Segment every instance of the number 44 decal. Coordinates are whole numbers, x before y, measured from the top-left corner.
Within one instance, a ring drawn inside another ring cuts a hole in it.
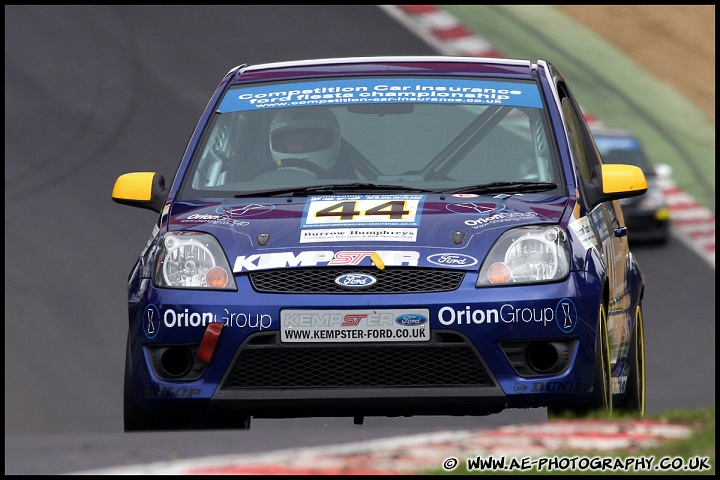
[[[368,209],[363,212],[357,209],[357,202],[351,201],[341,202],[318,211],[314,214],[318,217],[337,217],[342,220],[351,220],[356,216],[362,215],[369,216],[373,215],[386,216],[390,219],[394,219],[401,220],[404,216],[413,213],[405,209],[405,201],[390,201]]]
[[[391,200],[377,199],[360,199],[356,200],[344,200],[340,201],[316,200],[311,201],[307,211],[306,219],[306,225],[355,224],[392,224],[415,225],[420,201],[415,199],[395,199]]]

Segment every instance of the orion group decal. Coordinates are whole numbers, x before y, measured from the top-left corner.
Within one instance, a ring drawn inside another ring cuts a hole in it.
[[[143,331],[145,335],[148,339],[152,339],[156,337],[158,333],[160,328],[160,324],[162,320],[158,308],[153,304],[148,304],[143,313]]]
[[[575,329],[578,316],[576,307],[570,298],[563,298],[558,303],[555,309],[555,316],[558,328],[565,333],[570,333]]]
[[[464,220],[464,224],[475,229],[490,225],[507,222],[533,220],[540,216],[534,212],[522,212],[506,211],[507,206],[503,203],[472,201],[466,201],[464,202],[456,202],[446,205],[447,210],[453,213],[464,215],[471,215],[477,218]]]
[[[486,325],[503,323],[508,324],[533,324],[545,327],[554,324],[564,333],[569,333],[573,331],[577,323],[577,311],[573,302],[567,298],[562,298],[555,307],[544,307],[535,305],[528,307],[518,307],[510,303],[504,304],[498,308],[482,308],[472,307],[468,305],[463,308],[444,306],[438,310],[438,322],[444,326],[459,325]]]
[[[250,225],[248,221],[243,219],[247,218],[262,215],[274,210],[275,206],[271,204],[264,204],[255,203],[251,204],[246,204],[229,206],[225,205],[218,206],[213,213],[193,213],[180,220],[181,223],[200,223],[223,224],[237,226],[245,226]]]
[[[161,325],[167,328],[206,328],[209,324],[220,322],[226,327],[248,328],[261,330],[269,328],[272,324],[272,318],[270,314],[249,312],[233,308],[222,308],[220,314],[209,311],[192,311],[187,308],[182,309],[168,308],[161,314],[156,306],[152,304],[146,307],[143,317],[143,326],[146,337],[152,339],[157,335]]]
[[[274,210],[275,206],[271,204],[251,203],[253,204],[248,204],[229,206],[224,205],[217,208],[216,211],[219,214],[228,216],[232,218],[239,218],[241,217],[246,218],[264,214]]]
[[[465,201],[463,202],[458,202],[447,204],[446,208],[451,212],[464,215],[472,215],[486,217],[501,212],[506,209],[506,205],[503,203],[471,201]]]

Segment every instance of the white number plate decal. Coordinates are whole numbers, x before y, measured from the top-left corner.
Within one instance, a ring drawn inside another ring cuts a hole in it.
[[[380,225],[387,226],[391,225],[400,226],[419,226],[421,207],[424,199],[424,195],[360,195],[333,195],[329,196],[310,197],[308,201],[303,219],[302,227],[335,226],[375,226]]]
[[[281,341],[291,343],[383,342],[421,342],[430,340],[429,309],[393,309],[389,310],[281,310]]]

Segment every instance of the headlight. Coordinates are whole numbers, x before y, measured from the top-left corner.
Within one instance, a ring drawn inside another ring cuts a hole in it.
[[[513,229],[504,233],[493,246],[482,265],[477,282],[475,287],[481,287],[505,284],[525,284],[556,281],[565,278],[569,272],[569,248],[565,231],[555,226],[528,226]]]
[[[198,232],[169,232],[160,240],[156,257],[153,276],[155,285],[159,287],[203,289],[237,290],[235,282],[226,257],[216,239],[209,234]]]

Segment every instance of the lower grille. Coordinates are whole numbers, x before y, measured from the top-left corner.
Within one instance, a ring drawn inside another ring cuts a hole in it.
[[[409,268],[387,268],[383,270],[363,268],[301,268],[291,269],[285,269],[250,272],[249,278],[255,291],[266,293],[310,294],[315,293],[369,294],[390,293],[424,293],[452,291],[460,287],[466,272],[455,270]],[[373,276],[378,280],[375,284],[360,290],[349,290],[335,283],[335,279],[344,274],[364,274]]]
[[[222,389],[277,388],[413,387],[494,386],[475,350],[467,340],[456,334],[434,334],[430,345],[385,345],[309,346],[263,345],[254,346],[245,344],[237,355],[233,366],[223,385]]]

